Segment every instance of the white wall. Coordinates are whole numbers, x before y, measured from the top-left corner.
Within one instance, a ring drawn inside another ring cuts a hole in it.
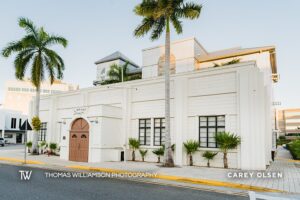
[[[208,68],[200,71],[180,73],[171,76],[171,137],[172,143],[176,143],[175,160],[177,165],[187,165],[186,154],[181,144],[188,139],[198,140],[199,134],[199,116],[216,115],[225,115],[225,129],[242,137],[242,144],[240,148],[229,152],[229,167],[247,169],[263,169],[268,163],[270,149],[267,143],[270,130],[264,125],[268,123],[267,110],[265,102],[264,75],[253,61],[217,68]],[[105,86],[83,89],[77,92],[54,95],[50,97],[43,97],[41,101],[41,115],[42,121],[47,120],[50,124],[48,134],[50,140],[58,141],[57,121],[66,121],[61,134],[67,138],[61,143],[62,149],[61,158],[68,159],[68,138],[71,122],[78,117],[84,117],[90,124],[93,143],[90,144],[90,162],[95,162],[107,160],[118,160],[123,147],[128,141],[129,137],[138,138],[138,120],[142,118],[151,118],[152,122],[154,118],[164,117],[164,77],[159,77],[114,84],[109,87]],[[195,154],[195,164],[203,166],[207,164],[200,155],[206,150],[221,151],[216,148],[199,148],[199,152]],[[156,161],[156,157],[152,154],[152,150],[159,147],[153,146],[153,124],[151,130],[151,145],[140,147],[149,150],[146,161]],[[219,153],[216,159],[212,162],[212,166],[222,167],[222,153]],[[85,108],[84,113],[78,116],[73,114],[75,108]],[[99,124],[92,123],[98,118]],[[110,111],[104,112],[106,106]],[[129,150],[126,158],[130,158]],[[140,159],[138,151],[136,158]]]
[[[187,39],[175,41],[171,43],[171,55],[175,56],[176,68],[176,73],[192,71],[195,69],[195,56],[197,55],[207,53],[204,49],[198,42],[195,38],[189,38]],[[158,66],[159,58],[165,54],[165,50],[164,46],[158,46],[156,47],[148,48],[143,50],[142,54],[143,58],[142,78],[157,77],[158,75]]]

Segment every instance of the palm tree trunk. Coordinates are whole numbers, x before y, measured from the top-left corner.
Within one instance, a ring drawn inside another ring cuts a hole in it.
[[[208,159],[207,166],[208,167],[210,167],[210,161]]]
[[[228,163],[227,156],[227,152],[224,152],[223,156],[224,164],[224,168],[228,168]]]
[[[193,166],[193,158],[191,153],[190,156],[190,166]]]
[[[160,156],[158,156],[158,163],[160,163]]]
[[[166,23],[166,32],[165,51],[165,64],[164,68],[165,82],[165,150],[164,157],[165,157],[164,161],[164,165],[167,167],[174,167],[173,155],[172,152],[171,146],[170,127],[170,73],[169,75],[170,67],[170,35],[169,18],[167,18]]]
[[[40,86],[38,86],[37,88],[36,86],[36,90],[35,107],[35,117],[39,117],[40,100]],[[40,132],[35,130],[33,131],[32,148],[32,154],[37,154],[38,152],[38,132]]]
[[[132,156],[132,161],[135,161],[135,151],[133,149]]]

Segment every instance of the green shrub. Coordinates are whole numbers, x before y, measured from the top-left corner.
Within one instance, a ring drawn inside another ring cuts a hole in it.
[[[279,139],[276,141],[277,145],[281,145],[290,143],[292,141],[288,139]]]
[[[31,151],[32,146],[32,142],[30,141],[29,140],[26,144],[26,146],[28,149],[28,153],[32,152]]]
[[[287,148],[290,152],[292,156],[295,160],[300,160],[300,140],[296,140],[292,142],[288,144],[287,143]]]
[[[286,139],[286,137],[284,136],[279,136],[279,139],[282,140]]]
[[[50,150],[50,154],[55,154],[55,150],[57,149],[57,144],[55,143],[50,143],[49,146]]]

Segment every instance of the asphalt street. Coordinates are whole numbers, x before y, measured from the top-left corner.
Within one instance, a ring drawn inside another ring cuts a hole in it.
[[[103,199],[112,200],[151,200],[155,199],[164,200],[197,200],[244,200],[249,198],[244,197],[227,195],[219,193],[183,188],[161,185],[145,183],[121,179],[107,178],[47,178],[45,173],[54,172],[49,170],[44,170],[19,166],[0,164],[0,199],[3,200],[61,200],[97,200]],[[21,178],[19,170],[32,170],[30,180],[21,180]]]

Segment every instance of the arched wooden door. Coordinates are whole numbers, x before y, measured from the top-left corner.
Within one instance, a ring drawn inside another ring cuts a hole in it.
[[[87,121],[82,118],[79,118],[74,121],[72,125],[70,133],[69,148],[69,160],[71,161],[84,162],[88,162],[89,144],[89,125]]]

